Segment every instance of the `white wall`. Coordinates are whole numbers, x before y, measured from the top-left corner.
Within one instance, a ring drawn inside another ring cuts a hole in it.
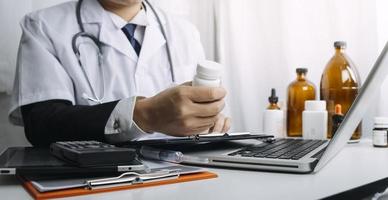
[[[0,63],[0,92],[8,91],[9,92],[13,82],[13,76],[16,63],[16,57],[18,44],[21,32],[18,25],[19,21],[22,17],[26,13],[30,10],[31,5],[29,1],[26,1],[26,3],[21,3],[17,1],[0,1],[0,23],[2,27],[0,30],[0,38],[1,36],[0,45]]]
[[[200,30],[204,47],[208,58],[217,60],[225,65],[227,69],[224,78],[224,82],[229,92],[228,103],[231,107],[231,113],[234,120],[233,130],[262,131],[262,112],[266,106],[270,88],[277,87],[281,100],[286,101],[287,86],[295,77],[295,67],[305,67],[309,68],[308,78],[319,88],[320,77],[327,62],[333,54],[333,42],[337,40],[345,40],[348,44],[347,54],[351,57],[359,71],[363,81],[388,38],[388,14],[385,10],[388,6],[388,2],[384,0],[318,0],[314,1],[306,0],[281,0],[275,1],[261,0],[160,0],[154,2],[173,12],[180,13],[189,18]],[[365,116],[363,128],[365,135],[370,135],[374,116],[388,116],[388,95],[384,95],[384,91],[388,91],[388,79],[381,89],[382,93],[380,97]],[[171,4],[163,4],[167,1]]]
[[[185,17],[193,22],[200,30],[203,44],[208,58],[223,62],[226,66],[225,84],[229,91],[228,104],[232,107],[233,129],[238,130],[261,131],[261,114],[266,105],[266,101],[270,87],[277,87],[281,98],[285,100],[286,89],[287,85],[294,77],[294,68],[301,66],[310,68],[309,78],[318,86],[320,75],[327,61],[333,53],[332,46],[332,41],[344,39],[348,42],[348,53],[357,65],[364,80],[366,75],[388,37],[388,14],[386,10],[388,4],[387,0],[280,0],[276,1],[268,0],[151,0],[157,5],[171,12]],[[0,92],[11,91],[16,60],[16,55],[20,34],[19,21],[25,13],[66,1],[67,0],[29,0],[17,1],[5,0],[0,2],[0,39]],[[380,106],[378,114],[372,112],[367,115],[368,126],[364,127],[366,131],[370,130],[372,116],[377,115],[383,115],[388,116],[388,95],[385,94],[388,89],[388,80],[382,89],[381,98],[375,103]],[[8,97],[0,96],[3,103],[0,112],[1,120],[5,120],[7,109],[4,105]]]
[[[15,68],[16,64],[16,60],[18,45],[21,34],[19,23],[23,16],[27,13],[32,11],[50,6],[58,3],[65,2],[65,0],[24,0],[22,1],[4,0],[0,2],[0,25],[1,23],[0,35],[1,38],[0,43],[0,92],[6,92],[10,93],[12,89]]]
[[[388,14],[386,10],[387,7],[388,9],[388,1],[384,0],[377,0],[377,14],[376,12],[377,19],[378,35],[379,47],[378,47],[380,52],[381,51],[388,40]],[[379,101],[377,103],[379,107],[379,110],[378,115],[383,116],[388,116],[388,93],[387,95],[388,87],[388,77],[382,86]]]

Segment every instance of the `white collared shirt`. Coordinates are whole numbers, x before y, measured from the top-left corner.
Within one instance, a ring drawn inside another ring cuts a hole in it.
[[[129,23],[132,24],[136,24],[137,26],[134,33],[134,38],[141,44],[142,44],[144,39],[145,29],[146,27],[149,23],[147,16],[146,11],[143,7],[131,20],[127,22],[122,18],[113,12],[107,11],[117,29],[121,29],[120,30]]]

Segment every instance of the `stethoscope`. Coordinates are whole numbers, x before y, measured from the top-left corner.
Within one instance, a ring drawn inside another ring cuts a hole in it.
[[[81,7],[84,0],[79,0],[76,7],[76,12],[77,22],[80,28],[80,32],[74,35],[72,39],[72,47],[73,51],[76,56],[83,73],[86,79],[88,85],[91,90],[93,97],[89,96],[85,92],[82,94],[82,98],[100,104],[102,104],[105,97],[104,71],[102,68],[103,61],[102,50],[103,43],[99,39],[93,35],[89,33],[85,32],[81,15]],[[99,97],[94,89],[88,76],[85,68],[82,64],[81,60],[81,56],[77,42],[78,38],[82,38],[82,37],[91,39],[98,49],[97,53],[99,69],[102,77],[102,90],[101,88],[102,93],[100,97]],[[170,47],[167,38],[165,27],[163,26],[160,18],[154,7],[147,1],[149,0],[144,0],[155,15],[159,25],[160,25],[163,36],[166,41],[166,47],[168,59],[170,65],[170,69],[172,81],[172,83],[175,83],[175,78],[174,67]],[[144,9],[145,7],[143,2]]]

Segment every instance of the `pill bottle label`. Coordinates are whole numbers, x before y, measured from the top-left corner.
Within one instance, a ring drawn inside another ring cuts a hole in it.
[[[378,146],[388,146],[387,139],[387,131],[380,130],[377,130],[373,131],[373,145]]]

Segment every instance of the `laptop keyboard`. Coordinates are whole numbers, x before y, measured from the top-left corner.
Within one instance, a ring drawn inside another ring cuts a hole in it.
[[[323,144],[327,142],[327,140],[312,140],[296,139],[292,139],[286,138],[288,139],[278,139],[272,143],[266,143],[264,142],[260,144],[252,146],[246,147],[237,151],[227,154],[231,156],[254,157],[261,158],[286,159],[297,160],[303,157]],[[322,151],[318,152],[319,153]]]

